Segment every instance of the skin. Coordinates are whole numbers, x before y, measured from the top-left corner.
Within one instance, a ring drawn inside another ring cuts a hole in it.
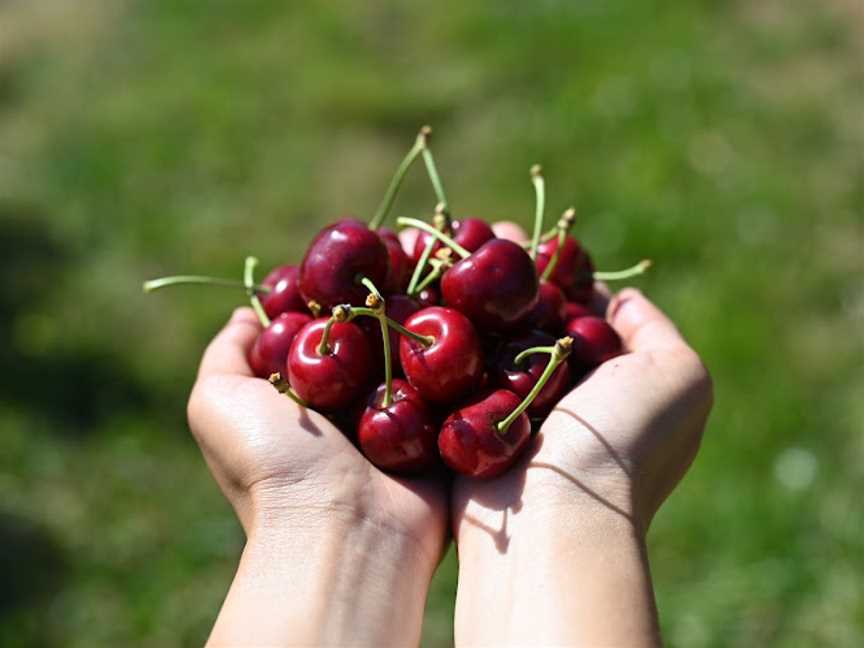
[[[456,478],[450,496],[450,519],[460,558],[455,627],[456,645],[484,646],[530,645],[655,646],[660,642],[644,539],[653,516],[686,471],[697,452],[713,395],[708,372],[668,318],[636,290],[626,289],[610,300],[602,287],[591,306],[595,313],[603,313],[622,338],[627,353],[599,367],[556,406],[520,461],[505,474],[488,482]],[[238,570],[210,638],[209,645],[417,645],[428,583],[444,549],[448,517],[447,491],[438,483],[393,478],[377,470],[323,417],[300,408],[252,374],[245,357],[260,327],[249,309],[240,309],[207,349],[189,404],[189,423],[216,480],[235,509],[248,538]],[[522,231],[507,223],[496,225],[496,235],[522,241]]]
[[[386,475],[370,464],[332,424],[313,411],[300,408],[265,381],[255,378],[245,358],[260,328],[251,309],[239,309],[206,350],[188,405],[189,424],[213,475],[235,511],[248,537],[241,561],[210,638],[208,646],[265,645],[339,645],[408,646],[418,644],[427,588],[445,547],[447,503],[444,487],[431,481],[402,479]]]

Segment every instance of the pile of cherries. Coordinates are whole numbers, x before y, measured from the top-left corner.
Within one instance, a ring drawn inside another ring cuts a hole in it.
[[[146,282],[145,291],[180,283],[206,283],[244,287],[263,327],[248,356],[253,372],[302,406],[314,409],[331,419],[377,467],[389,472],[412,475],[434,472],[443,464],[461,474],[482,479],[499,475],[514,463],[535,430],[558,401],[592,369],[622,352],[621,340],[609,324],[590,310],[595,280],[627,278],[646,270],[647,260],[623,272],[596,273],[589,254],[569,232],[576,212],[569,208],[551,230],[543,233],[545,187],[539,166],[530,169],[536,197],[535,224],[530,245],[497,238],[487,221],[472,217],[452,219],[428,143],[429,127],[424,127],[397,171],[371,223],[346,217],[324,228],[310,244],[301,263],[277,266],[258,285],[254,281],[255,258],[247,258],[243,282],[199,276],[173,276]],[[401,238],[383,225],[408,168],[422,156],[438,200],[432,222],[399,217],[397,225],[414,230]]]

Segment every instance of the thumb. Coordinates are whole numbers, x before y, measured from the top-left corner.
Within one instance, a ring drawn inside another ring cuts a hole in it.
[[[253,375],[247,359],[248,352],[261,330],[261,326],[252,308],[244,307],[235,310],[228,322],[212,341],[205,351],[199,368],[198,377],[203,378],[209,375],[230,374],[249,376]]]
[[[626,348],[631,351],[670,350],[687,348],[687,344],[674,324],[663,312],[646,298],[638,289],[626,288],[617,294],[609,304],[607,311],[607,319],[619,334]]]

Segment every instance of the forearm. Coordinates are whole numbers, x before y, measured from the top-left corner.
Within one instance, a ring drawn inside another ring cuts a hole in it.
[[[456,644],[469,646],[496,645],[656,646],[660,643],[653,593],[643,538],[627,517],[596,503],[576,508],[571,501],[569,508],[547,508],[539,514],[526,504],[518,512],[507,511],[506,540],[497,544],[489,532],[472,523],[470,514],[459,526],[458,543],[460,566],[456,616]]]
[[[370,524],[339,523],[324,530],[311,526],[279,527],[253,531],[248,539],[238,570],[207,646],[324,646],[328,645],[387,646],[412,646],[419,642],[425,598],[434,567],[411,539]]]

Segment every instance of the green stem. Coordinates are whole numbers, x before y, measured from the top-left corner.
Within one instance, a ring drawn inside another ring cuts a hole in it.
[[[225,287],[246,288],[245,283],[240,281],[215,277],[196,275],[177,275],[148,280],[143,283],[143,291],[147,293],[169,286],[175,285],[196,284],[205,284]],[[265,293],[269,293],[272,288],[258,284],[253,285],[255,292]]]
[[[377,299],[383,302],[383,298],[380,292],[375,285],[371,280],[364,276],[360,278],[360,283],[369,290],[371,294],[375,295]]]
[[[270,320],[263,308],[254,288],[254,269],[258,263],[258,258],[249,256],[245,259],[244,272],[244,285],[251,304],[262,326],[266,328],[270,325]]]
[[[268,379],[269,381],[280,393],[285,395],[292,399],[295,403],[302,407],[307,408],[308,404],[295,392],[288,382],[283,379],[280,373],[277,372],[270,375]]]
[[[329,318],[325,324],[321,339],[316,349],[317,354],[320,356],[328,355],[330,353],[329,338],[332,325],[337,322],[337,317],[334,315]]]
[[[529,254],[532,259],[536,258],[537,251],[540,241],[545,205],[545,183],[540,165],[535,164],[530,171],[532,181],[535,191],[535,213],[533,235]]]
[[[383,224],[392,207],[395,198],[407,172],[416,160],[420,153],[426,149],[426,139],[431,130],[428,126],[424,126],[420,131],[416,138],[415,143],[398,167],[387,189],[380,205],[369,223],[369,229],[376,229]]]
[[[432,271],[430,271],[427,275],[416,287],[416,292],[419,292],[423,290],[440,277],[443,273],[444,267],[444,263],[439,263],[438,265],[434,266]]]
[[[553,348],[549,362],[541,375],[529,393],[516,408],[503,420],[497,423],[497,430],[499,434],[505,434],[514,421],[527,409],[540,392],[559,365],[566,360],[570,353],[573,341],[572,338],[565,337],[558,340]]]
[[[427,146],[422,151],[424,162],[437,199],[442,208],[442,212],[449,213],[449,205],[437,169],[432,152]],[[426,129],[428,129],[426,133],[427,137],[431,133],[431,129],[427,125]]]
[[[418,292],[417,288],[417,284],[428,260],[430,256],[436,240],[433,238],[429,238],[421,254],[421,256],[417,263],[406,291],[409,296],[414,296]]]
[[[519,353],[514,359],[514,364],[519,365],[527,357],[534,354],[540,353],[553,354],[555,347],[553,346],[538,346],[528,348]]]
[[[392,401],[392,367],[391,348],[388,327],[388,318],[385,311],[385,303],[382,298],[376,310],[376,315],[378,319],[382,336],[385,376],[385,391],[382,403],[383,408],[388,408]]]
[[[416,333],[409,330],[402,325],[391,318],[387,317],[387,325],[401,335],[408,337],[420,343],[425,347],[431,346],[434,342],[434,338]],[[373,308],[362,307],[357,307],[351,306],[349,312],[348,321],[358,316],[362,316],[379,317]]]
[[[541,276],[541,280],[548,280],[554,271],[566,240],[566,237],[575,219],[575,209],[571,207],[567,209],[559,220],[556,226],[556,230],[558,238],[555,250]]]
[[[652,264],[651,259],[645,259],[630,268],[618,271],[596,272],[593,273],[593,279],[600,281],[613,281],[626,279],[643,274]]]
[[[442,243],[456,252],[463,259],[469,257],[471,253],[459,244],[449,236],[439,231],[432,226],[418,219],[403,217],[397,218],[397,224],[402,227],[415,227],[430,234]]]

